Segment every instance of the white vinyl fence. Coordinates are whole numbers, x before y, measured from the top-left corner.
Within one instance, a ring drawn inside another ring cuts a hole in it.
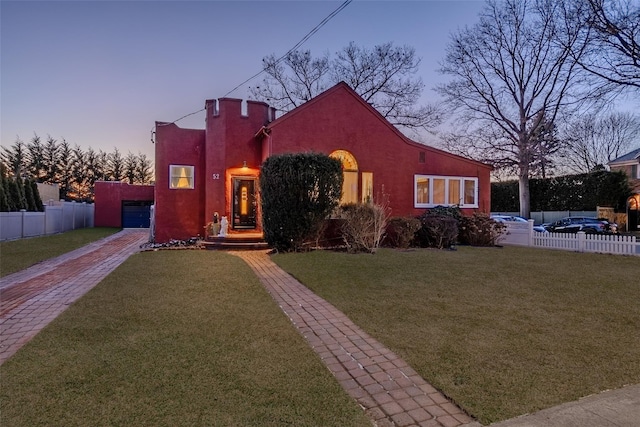
[[[506,231],[498,240],[497,244],[510,245],[517,245],[553,249],[569,250],[579,252],[589,252],[630,255],[640,256],[640,241],[634,236],[591,234],[587,234],[583,232],[573,233],[540,233],[533,230],[534,221],[529,219],[528,223],[505,221]]]
[[[55,205],[49,206],[45,206],[45,212],[29,212],[25,211],[15,212],[0,212],[0,241],[47,235],[68,231],[81,228],[94,227],[94,204],[70,202],[62,202]]]

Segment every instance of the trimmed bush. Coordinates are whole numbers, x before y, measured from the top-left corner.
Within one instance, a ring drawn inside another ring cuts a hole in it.
[[[474,246],[495,246],[496,242],[499,237],[506,229],[505,225],[490,218],[487,214],[481,213],[474,213],[473,216],[463,216],[459,223],[459,234],[458,239],[460,244],[464,244]]]
[[[435,216],[439,216],[450,217],[458,221],[463,217],[461,210],[458,206],[438,206],[429,209],[422,215]]]
[[[458,235],[458,225],[459,221],[462,216],[460,209],[456,206],[447,207],[445,206],[437,206],[426,211],[418,218],[421,224],[415,235],[415,241],[418,246],[423,247],[428,247],[441,249],[446,248],[450,248],[456,243]]]
[[[405,249],[409,247],[415,238],[415,233],[421,228],[421,223],[419,219],[411,217],[394,217],[389,220],[386,229],[385,237],[383,242],[384,246]]]
[[[340,161],[318,153],[298,153],[272,156],[266,159],[261,168],[260,183],[264,236],[267,243],[277,251],[285,252],[302,250],[305,240],[316,238],[322,222],[338,205],[341,196],[343,176]]]
[[[416,243],[421,247],[427,247],[440,249],[447,248],[451,248],[456,242],[458,234],[458,220],[452,217],[439,214],[431,214],[427,212],[420,217],[421,226],[415,234],[416,238]]]

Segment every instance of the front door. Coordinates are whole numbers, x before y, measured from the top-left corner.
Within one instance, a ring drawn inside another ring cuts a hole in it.
[[[233,178],[233,195],[232,218],[232,228],[237,229],[256,229],[256,197],[255,192],[256,184],[256,180],[251,178]]]

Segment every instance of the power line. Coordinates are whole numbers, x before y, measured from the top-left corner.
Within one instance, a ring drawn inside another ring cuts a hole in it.
[[[275,61],[275,64],[277,64],[286,58],[287,56],[298,48],[312,36],[322,27],[327,23],[340,12],[349,4],[353,1],[352,0],[348,0],[344,2],[310,31],[297,43],[284,54]],[[266,71],[263,69],[238,85],[224,95],[223,97],[225,97]]]
[[[333,11],[311,30],[306,35],[284,54],[277,59],[275,65],[283,60],[291,53],[301,46],[311,37],[353,1],[351,0],[346,0],[337,8]],[[250,81],[262,74],[266,71],[263,69],[247,79],[222,96],[223,98],[227,96]],[[169,123],[161,123],[162,126],[176,123],[180,120],[203,111],[206,109],[202,108],[197,111],[187,114]],[[152,143],[153,141],[153,128],[152,130]]]

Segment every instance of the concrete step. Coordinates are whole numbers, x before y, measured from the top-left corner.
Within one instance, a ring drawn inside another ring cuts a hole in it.
[[[239,234],[237,235],[228,235],[224,237],[209,237],[202,242],[205,249],[216,250],[254,250],[267,249],[269,248],[268,244],[264,241],[262,234],[245,234],[247,235]]]

